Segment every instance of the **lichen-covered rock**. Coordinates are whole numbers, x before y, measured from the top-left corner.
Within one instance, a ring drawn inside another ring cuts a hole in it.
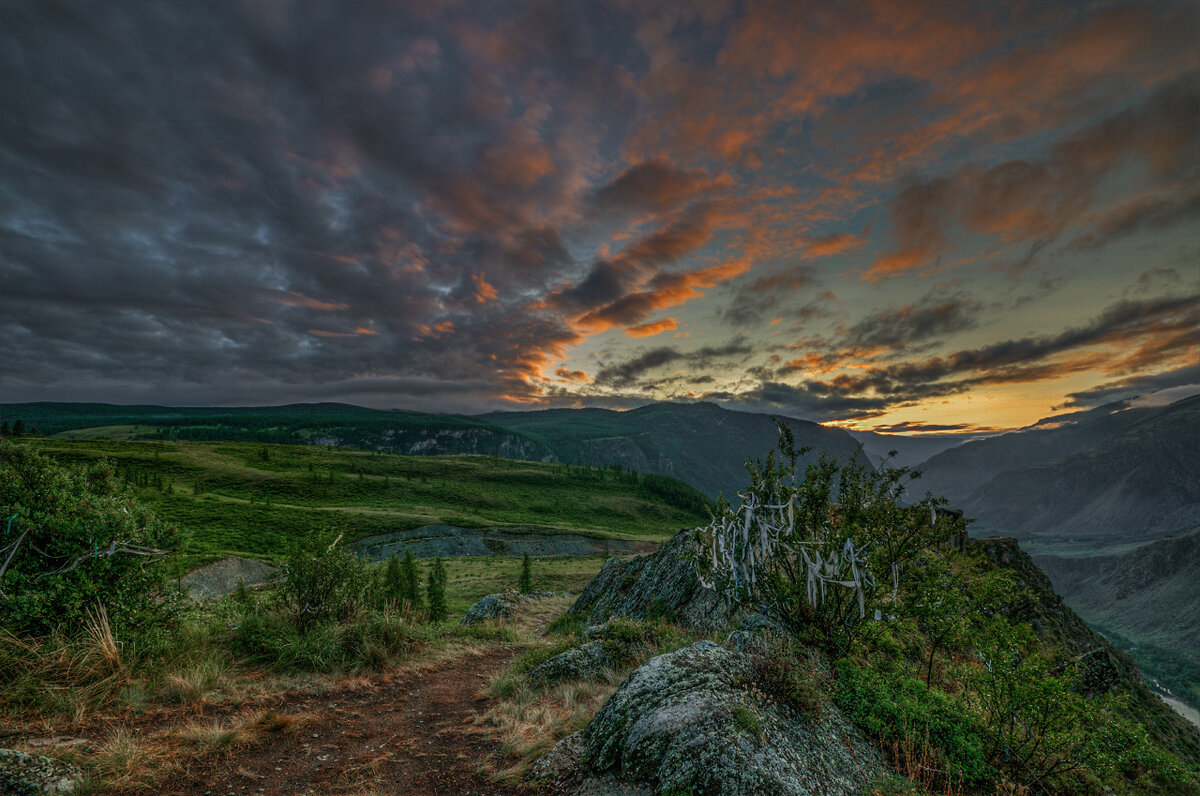
[[[83,776],[78,766],[55,758],[29,754],[14,750],[0,749],[0,794],[7,796],[42,796],[52,794],[69,794],[74,791],[76,782]]]
[[[627,561],[615,558],[608,560],[598,574],[585,588],[568,613],[585,616],[585,625],[601,624],[615,615],[640,620],[664,619],[679,625],[707,632],[725,627],[731,622],[732,611],[729,605],[715,590],[706,589],[701,585],[689,556],[695,531],[685,529],[679,532],[656,552]]]
[[[487,595],[469,607],[459,624],[466,625],[471,625],[490,619],[502,618],[512,615],[521,604],[533,600],[557,597],[566,595],[548,591],[535,591],[529,593],[509,592]]]
[[[569,679],[595,678],[607,668],[612,667],[614,663],[607,651],[604,642],[600,640],[593,640],[548,659],[530,671],[527,676],[530,682],[535,685],[545,685]]]
[[[672,792],[738,796],[769,793],[784,796],[837,796],[858,794],[882,771],[877,750],[831,706],[817,720],[773,702],[754,686],[752,664],[746,655],[704,640],[691,646],[653,658],[634,672],[619,688],[591,722],[545,769],[577,796],[585,785],[604,775],[655,793]],[[566,755],[578,760],[574,771],[563,764]]]
[[[748,616],[740,622],[738,628],[727,636],[724,642],[725,646],[738,651],[757,654],[765,653],[772,639],[786,637],[787,631],[780,623],[760,613],[756,613]]]

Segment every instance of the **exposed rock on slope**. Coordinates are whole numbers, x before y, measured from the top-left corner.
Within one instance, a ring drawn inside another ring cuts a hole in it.
[[[531,556],[583,556],[599,554],[623,555],[650,552],[657,548],[656,543],[632,540],[623,540],[569,533],[545,533],[534,527],[509,527],[467,528],[442,524],[432,524],[420,527],[361,539],[350,546],[355,552],[373,560],[381,560],[409,549],[415,557],[522,556],[527,550]]]
[[[700,584],[689,556],[693,530],[681,530],[655,553],[630,560],[609,559],[598,574],[585,588],[568,613],[583,616],[587,625],[601,624],[615,615],[640,620],[665,619],[680,625],[703,631],[722,629],[731,622],[731,608],[715,591],[706,589]]]
[[[570,679],[594,678],[615,663],[609,654],[603,641],[597,639],[587,642],[548,659],[531,670],[527,676],[530,683],[539,686]]]
[[[503,618],[514,614],[520,605],[531,600],[560,596],[554,592],[542,591],[538,591],[525,594],[514,592],[497,593],[485,596],[468,608],[460,622],[461,625],[472,625],[486,620]]]
[[[1027,591],[1012,602],[1006,612],[1011,618],[1030,623],[1037,634],[1050,645],[1060,647],[1082,667],[1084,677],[1083,688],[1090,693],[1105,693],[1115,689],[1127,692],[1131,697],[1128,710],[1164,745],[1186,759],[1200,761],[1200,731],[1168,707],[1144,685],[1140,671],[1131,658],[1088,627],[1078,615],[1063,603],[1063,599],[1055,593],[1048,577],[1019,546],[1015,538],[993,537],[979,540],[971,540],[971,544],[999,566],[1011,569]]]
[[[229,594],[237,589],[239,582],[246,586],[253,586],[267,582],[276,571],[276,568],[259,561],[235,557],[228,557],[199,568],[189,573],[181,579],[181,585],[192,599],[207,599]]]
[[[771,701],[753,688],[753,671],[749,656],[703,640],[692,646],[653,658],[634,672],[619,688],[585,729],[563,741],[530,771],[530,778],[580,796],[590,793],[698,793],[734,796],[757,794],[844,796],[860,793],[881,771],[878,752],[835,708],[826,708],[819,719],[802,716]]]
[[[1200,663],[1200,527],[1189,532],[1159,540],[1119,555],[1077,558],[1040,556],[1033,559],[1049,576],[1056,590],[1072,608],[1088,621],[1116,631],[1140,643],[1150,643],[1188,656]]]
[[[74,793],[75,783],[82,778],[82,773],[77,765],[53,758],[25,753],[16,750],[0,749],[0,794],[10,794],[14,796],[37,796]]]

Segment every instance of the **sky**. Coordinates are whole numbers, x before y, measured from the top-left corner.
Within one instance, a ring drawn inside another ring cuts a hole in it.
[[[31,0],[0,5],[0,401],[49,400],[213,406],[338,401],[382,408],[459,412],[702,400],[874,431],[978,433],[1023,426],[1048,415],[1200,382],[1200,3],[1192,2],[684,2],[438,2],[234,0],[168,3]]]

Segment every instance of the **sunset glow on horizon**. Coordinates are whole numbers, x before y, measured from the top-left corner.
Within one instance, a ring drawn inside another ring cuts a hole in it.
[[[902,3],[898,2],[273,3],[224,1],[193,6],[24,2],[0,10],[0,370],[0,400],[221,405],[338,401],[376,407],[462,413],[575,406],[630,408],[654,401],[693,400],[891,433],[988,433],[1139,394],[1200,383],[1200,4],[1185,2]]]

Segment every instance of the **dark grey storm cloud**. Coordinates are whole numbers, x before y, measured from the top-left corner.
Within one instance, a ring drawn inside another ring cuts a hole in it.
[[[606,365],[597,371],[594,381],[597,386],[619,388],[629,388],[650,372],[668,365],[685,362],[697,369],[710,368],[731,357],[744,356],[754,353],[754,347],[742,338],[735,338],[720,346],[707,346],[685,353],[673,346],[664,346],[651,349],[623,362]],[[689,377],[688,381],[695,384],[708,383],[713,379],[693,379]]]
[[[970,296],[945,296],[935,292],[928,294],[916,303],[871,314],[847,328],[843,328],[836,342],[837,346],[862,349],[888,348],[899,352],[932,339],[977,326],[982,304]]]
[[[479,63],[462,52],[460,35],[427,9],[368,2],[284,6],[226,1],[198,5],[46,2],[7,4],[0,17],[0,328],[6,356],[3,378],[6,398],[54,397],[87,399],[115,381],[158,384],[162,401],[184,399],[199,385],[224,384],[226,400],[262,401],[269,383],[315,395],[317,385],[361,377],[409,396],[408,379],[520,386],[542,356],[578,339],[564,321],[522,309],[571,266],[571,257],[546,207],[569,206],[580,166],[556,146],[557,137],[603,111],[618,117],[629,96],[611,86],[613,62],[580,39],[604,34],[611,22],[599,8],[588,18],[569,9],[493,10],[526,46],[504,53],[497,70],[552,69],[564,95],[534,129],[511,112],[510,83],[478,74]]]
[[[1090,408],[1113,402],[1125,400],[1140,395],[1192,385],[1200,386],[1200,365],[1190,365],[1157,374],[1130,377],[1103,384],[1087,390],[1068,394],[1067,401],[1054,409],[1071,408]]]

